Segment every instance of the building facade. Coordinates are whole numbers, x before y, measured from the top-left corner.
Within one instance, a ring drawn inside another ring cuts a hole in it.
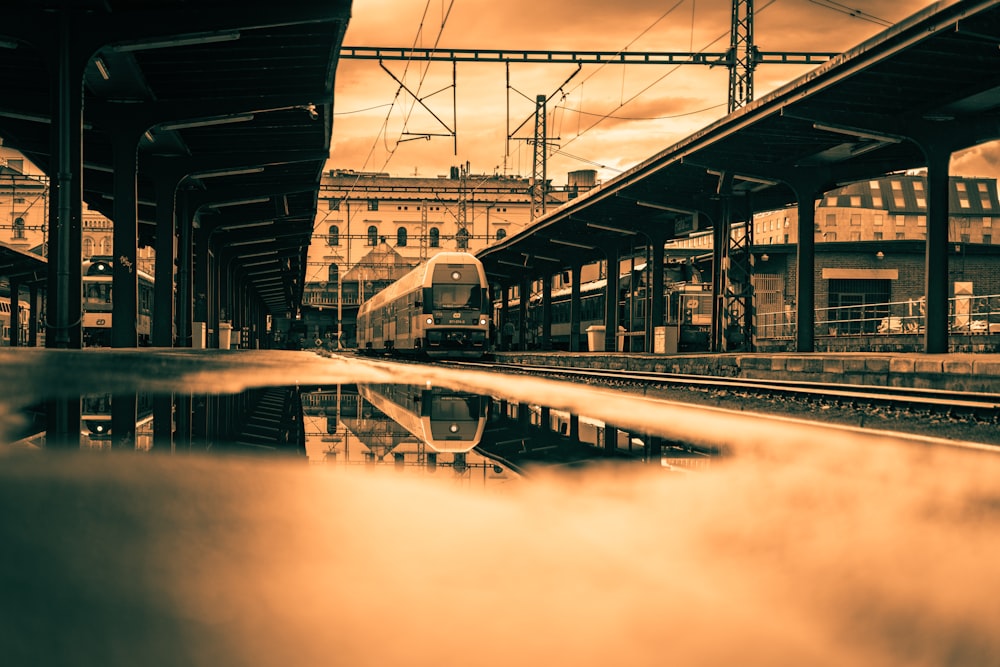
[[[338,340],[343,347],[354,347],[358,305],[434,254],[444,251],[476,252],[525,228],[532,220],[530,179],[513,176],[471,174],[467,166],[452,168],[449,175],[432,178],[391,176],[387,174],[332,169],[322,176],[317,217],[305,277],[300,336],[309,344]],[[597,184],[594,171],[572,172],[565,187],[546,186],[546,206],[556,207]]]
[[[892,174],[848,185],[826,193],[816,206],[814,233],[815,247],[815,302],[818,313],[817,337],[874,332],[886,316],[919,319],[924,294],[927,203],[925,173]],[[1000,225],[1000,205],[995,178],[951,177],[949,185],[949,273],[952,297],[968,297],[970,310],[1000,308],[1000,239],[992,231]],[[753,290],[758,336],[791,331],[790,313],[794,309],[797,275],[798,212],[796,206],[757,214],[753,219]],[[670,243],[667,248],[704,250],[704,257],[711,258],[712,233],[699,233]],[[744,234],[744,225],[734,225],[734,233]],[[876,304],[890,304],[887,308],[875,308]]]

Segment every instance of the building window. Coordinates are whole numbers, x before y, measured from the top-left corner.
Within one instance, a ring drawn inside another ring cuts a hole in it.
[[[872,181],[869,183],[871,194],[873,208],[882,208],[883,206],[882,198],[880,190],[880,186],[878,181]]]
[[[407,231],[405,227],[399,227],[397,230],[397,246],[402,247],[407,245]]]
[[[985,210],[991,209],[991,199],[987,183],[983,182],[979,182],[977,185],[981,206]]]
[[[963,243],[969,243],[970,241],[970,235],[968,234],[961,234],[960,237],[960,242]]]
[[[94,255],[94,244],[93,239],[89,238],[84,238],[82,242],[83,257],[88,258]]]
[[[333,210],[335,211],[340,210],[341,200],[336,198],[332,198],[328,200],[328,210]]]
[[[861,195],[850,195],[850,207],[861,207]]]
[[[436,248],[440,246],[440,233],[438,228],[432,227],[429,231],[429,247]]]
[[[335,225],[330,225],[328,232],[328,246],[339,246],[339,227]]]
[[[339,276],[339,268],[337,264],[330,264],[328,271],[328,281],[334,284],[338,282]]]
[[[955,184],[957,192],[959,204],[960,208],[965,209],[971,208],[967,190],[966,183],[958,180]]]
[[[852,213],[850,217],[850,226],[860,226],[862,221],[861,218],[862,217],[860,213]]]
[[[881,214],[875,214],[873,217],[873,225],[876,226],[882,226],[883,224],[883,215]]]
[[[456,248],[462,250],[467,249],[469,236],[468,232],[464,229],[460,229],[456,235]]]
[[[836,196],[831,195],[826,197],[826,206],[833,207],[837,206],[838,201]]]
[[[895,225],[898,226],[905,226],[906,220],[906,219],[905,215],[896,215],[895,218]]]
[[[369,246],[373,246],[377,245],[378,241],[378,231],[376,226],[372,225],[368,227],[367,234],[367,243]]]
[[[992,243],[992,238],[991,234],[984,234],[983,237],[983,243],[988,245]]]
[[[904,240],[905,238],[905,233],[903,232],[896,232],[895,236],[896,240]]]
[[[836,218],[836,214],[826,214],[826,226],[836,226],[837,221]]]
[[[502,229],[498,229],[496,232],[495,236],[496,240],[500,240],[506,237],[508,235],[507,234],[506,230]]]
[[[879,231],[873,232],[873,236],[874,240],[883,240],[883,232]]]
[[[823,240],[827,242],[831,242],[836,241],[837,236],[835,232],[828,232],[824,234]]]
[[[832,309],[829,314],[831,333],[846,334],[874,333],[881,318],[888,315],[888,304],[891,296],[891,281],[884,279],[830,279],[828,285],[828,305]]]
[[[785,217],[784,220],[784,227],[787,228],[790,226],[790,222],[788,217]]]
[[[991,228],[992,226],[992,218],[988,216],[985,216],[982,221],[982,224],[983,228]]]
[[[893,180],[890,182],[894,206],[901,209],[905,207],[905,200],[902,188],[902,182],[897,180]]]
[[[13,226],[13,238],[18,239],[25,239],[25,222],[23,218],[19,216],[15,218]]]
[[[858,231],[854,231],[850,232],[850,240],[853,241],[860,241],[861,239],[861,233]]]

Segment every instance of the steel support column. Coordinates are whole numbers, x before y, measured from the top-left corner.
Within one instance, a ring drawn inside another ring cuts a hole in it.
[[[928,175],[927,208],[927,232],[925,258],[925,279],[926,311],[924,340],[925,352],[931,354],[948,353],[949,311],[948,297],[950,292],[948,263],[949,235],[949,172],[950,150],[931,142],[923,142],[921,146],[927,158]]]
[[[570,309],[570,332],[569,351],[574,352],[580,351],[580,344],[581,334],[580,330],[581,322],[581,293],[582,265],[576,262],[571,268],[571,286]]]
[[[619,324],[618,314],[619,294],[620,250],[615,243],[610,243],[607,252],[607,273],[605,303],[605,336],[604,351],[613,352],[617,350],[616,344]]]
[[[138,224],[137,219],[137,151],[140,132],[135,132],[130,128],[112,130],[112,142],[114,169],[113,180],[113,227],[112,320],[111,345],[115,348],[136,348],[138,343],[137,324],[138,297],[137,252]]]
[[[552,349],[551,339],[552,317],[552,278],[551,274],[546,274],[542,279],[542,310],[541,333],[539,344],[539,348],[544,351]]]

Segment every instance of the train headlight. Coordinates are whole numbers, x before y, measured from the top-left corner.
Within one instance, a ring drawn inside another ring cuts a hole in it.
[[[462,274],[458,271],[453,271],[451,274],[451,278],[456,281],[460,279]]]
[[[452,433],[457,433],[459,430],[459,425],[454,423],[453,423],[449,425],[449,431]]]
[[[434,322],[433,317],[427,317],[425,321],[426,324],[429,325],[433,325]]]

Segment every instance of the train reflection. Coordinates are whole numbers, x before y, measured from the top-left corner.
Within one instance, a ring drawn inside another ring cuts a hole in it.
[[[364,384],[359,385],[339,385],[335,388],[303,393],[303,403],[306,423],[326,420],[326,429],[308,430],[307,441],[319,446],[310,446],[310,459],[343,465],[362,464],[368,465],[389,464],[399,469],[431,473],[447,468],[456,479],[481,479],[485,482],[500,482],[516,477],[509,467],[477,450],[486,429],[489,397],[435,387],[395,384]]]

